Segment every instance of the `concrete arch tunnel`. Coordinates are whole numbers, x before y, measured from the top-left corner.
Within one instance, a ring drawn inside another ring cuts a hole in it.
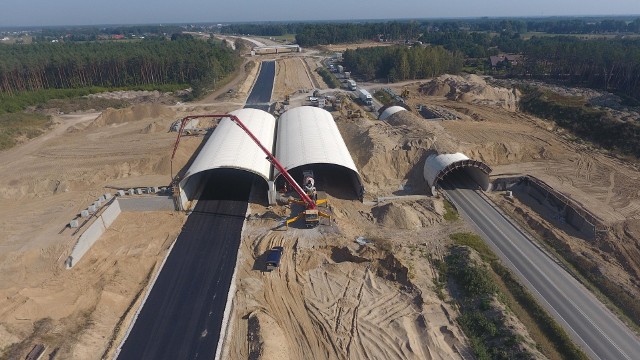
[[[490,190],[490,182],[489,175],[492,170],[489,166],[480,161],[470,159],[462,153],[444,154],[439,154],[435,153],[428,156],[425,162],[424,169],[424,177],[428,184],[432,195],[435,195],[436,191],[442,185],[442,181],[446,178],[457,178],[462,179],[466,178],[470,179],[479,187],[485,191]]]
[[[189,209],[193,200],[199,198],[200,194],[215,191],[214,187],[228,191],[223,197],[232,195],[234,191],[247,186],[247,182],[251,183],[256,178],[262,181],[267,190],[271,172],[271,165],[260,148],[256,145],[246,133],[228,118],[223,118],[200,151],[180,182],[180,201],[183,209]],[[229,113],[238,117],[266,148],[273,152],[276,119],[270,114],[261,110],[249,108],[243,108]]]
[[[298,182],[302,182],[302,171],[313,170],[319,190],[324,190],[336,197],[348,199],[362,199],[364,192],[361,178],[331,114],[323,109],[307,106],[287,110],[277,121],[272,115],[262,110],[245,108],[230,112],[239,118],[268,150],[272,152],[284,167]],[[195,200],[202,196],[230,197],[241,187],[248,197],[246,187],[257,181],[267,195],[269,203],[274,204],[276,197],[276,183],[283,182],[279,172],[270,164],[265,155],[241,129],[228,118],[223,118],[213,133],[202,148],[180,182],[180,203],[184,210],[193,207]]]
[[[282,114],[278,120],[277,131],[276,156],[287,171],[298,181],[302,181],[302,172],[306,170],[313,170],[317,186],[321,190],[325,190],[333,196],[349,199],[357,198],[361,200],[364,195],[364,187],[359,173],[345,143],[333,118],[328,111],[316,107],[306,106],[291,109]],[[275,168],[273,178],[276,183],[282,182],[280,173]]]

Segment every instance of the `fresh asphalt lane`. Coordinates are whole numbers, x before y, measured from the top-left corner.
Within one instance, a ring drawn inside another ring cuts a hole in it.
[[[640,359],[640,339],[600,302],[582,285],[530,241],[475,190],[461,187],[457,188],[448,183],[442,186],[453,202],[503,260],[515,271],[528,287],[557,320],[572,336],[585,351],[591,359]]]
[[[186,223],[149,294],[131,331],[117,356],[118,360],[140,359],[214,359],[220,336],[223,317],[233,273],[235,268],[241,233],[247,208],[252,178],[219,176],[216,186],[207,186]],[[262,62],[262,68],[245,107],[268,110],[275,76],[275,61]]]
[[[190,214],[135,323],[118,356],[118,360],[137,359],[214,359],[217,347],[229,289],[235,267],[241,232],[247,208],[247,199],[251,185],[250,181],[240,182],[235,181],[232,189],[219,190],[207,188],[199,200],[194,211]]]
[[[275,76],[275,61],[263,61],[261,64],[261,68],[258,76],[253,88],[246,101],[245,108],[252,108],[269,111]]]

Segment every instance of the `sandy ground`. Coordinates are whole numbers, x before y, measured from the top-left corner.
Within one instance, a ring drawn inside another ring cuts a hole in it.
[[[369,117],[348,119],[339,112],[332,113],[366,185],[365,203],[349,200],[339,189],[327,188],[334,221],[314,229],[272,230],[290,210],[282,206],[267,208],[259,201],[250,204],[252,214],[246,224],[240,249],[235,293],[224,354],[229,359],[366,359],[370,358],[447,359],[468,356],[468,343],[455,321],[458,311],[436,295],[433,280],[435,273],[426,257],[443,257],[450,233],[469,230],[463,222],[444,222],[442,199],[426,196],[426,185],[421,172],[429,151],[462,151],[493,166],[495,177],[531,173],[578,201],[620,232],[614,233],[634,239],[638,215],[638,172],[629,165],[569,141],[550,124],[517,112],[512,103],[518,95],[503,89],[487,88],[479,78],[443,78],[411,86],[410,105],[427,104],[441,107],[460,116],[458,121],[426,121],[412,114],[398,113],[384,123]],[[257,73],[259,57],[249,60],[232,86],[232,93],[218,92],[198,103],[177,105],[141,104],[127,109],[54,118],[58,125],[47,134],[0,154],[0,324],[0,357],[23,357],[35,343],[45,343],[50,350],[59,347],[59,358],[96,359],[113,352],[113,347],[122,337],[148,281],[178,233],[185,216],[177,213],[125,213],[73,270],[64,270],[63,262],[75,240],[63,226],[101,194],[119,187],[168,185],[170,176],[170,156],[176,134],[166,132],[171,122],[189,113],[224,112],[242,107]],[[318,58],[302,55],[278,57],[274,101],[302,88],[324,87],[314,71]],[[635,276],[626,269],[637,267],[637,243],[628,241],[622,246],[609,240],[609,263],[602,270],[619,282],[632,286]],[[173,170],[177,171],[190,159],[203,137],[183,137]],[[265,250],[277,245],[286,247],[279,271],[263,272]],[[563,234],[576,247],[603,259],[603,248]],[[361,236],[372,242],[361,246],[353,241]]]
[[[169,125],[182,114],[164,105],[142,104],[119,110],[108,110],[101,114],[66,115],[55,118],[56,126],[52,131],[20,146],[0,153],[0,261],[0,353],[0,357],[23,357],[35,343],[45,343],[50,351],[60,346],[59,358],[91,359],[100,357],[122,316],[146,284],[149,275],[164,257],[167,248],[179,233],[185,215],[177,213],[129,213],[121,215],[107,233],[73,270],[65,270],[63,264],[77,238],[65,225],[94,200],[104,193],[134,186],[162,186],[170,183],[170,158],[176,133],[168,133]],[[203,137],[184,137],[173,164],[177,172],[186,163]]]

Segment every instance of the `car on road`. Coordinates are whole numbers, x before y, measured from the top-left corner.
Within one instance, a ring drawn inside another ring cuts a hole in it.
[[[271,271],[279,267],[279,266],[283,251],[284,250],[282,246],[276,246],[271,249],[267,254],[266,263],[266,267],[267,271]]]

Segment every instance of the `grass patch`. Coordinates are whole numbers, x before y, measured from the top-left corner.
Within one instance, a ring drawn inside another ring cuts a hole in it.
[[[29,113],[15,113],[11,114],[0,114],[0,150],[8,149],[16,145],[21,137],[22,138],[29,139],[34,138],[44,133],[50,122],[50,118],[44,115]]]
[[[155,85],[135,86],[122,88],[89,87],[73,89],[47,89],[14,93],[12,95],[5,93],[0,94],[0,114],[20,112],[30,106],[41,105],[53,99],[65,99],[81,97],[86,95],[104,92],[125,90],[144,91],[150,91],[157,90],[161,92],[172,92],[190,87],[186,84],[166,84],[164,85]]]
[[[387,105],[393,102],[394,100],[389,94],[384,91],[380,90],[374,92],[373,96],[381,102],[382,104]]]
[[[444,203],[444,206],[445,212],[443,216],[445,220],[451,222],[455,221],[459,219],[459,214],[456,209],[453,205],[452,203],[445,199],[443,203]]]
[[[77,97],[79,98],[63,99],[55,99],[49,100],[45,103],[37,106],[37,109],[57,109],[64,113],[69,113],[79,111],[95,110],[100,111],[110,108],[121,109],[130,105],[129,101],[118,99],[92,98],[83,97]]]
[[[282,34],[284,35],[272,36],[268,37],[272,39],[274,40],[277,40],[291,42],[291,43],[295,42],[295,35],[297,34]]]
[[[478,359],[534,359],[533,355],[525,347],[519,346],[524,338],[508,327],[497,302],[500,293],[490,269],[477,263],[473,258],[469,247],[455,245],[450,248],[450,253],[445,258],[447,278],[455,284],[455,297],[460,306],[461,315],[456,319],[469,339],[473,350]]]
[[[539,329],[540,335],[545,338],[538,341],[536,332],[530,332],[538,344],[545,343],[553,345],[553,351],[568,359],[589,359],[582,350],[575,345],[569,336],[559,324],[550,316],[525,287],[521,285],[512,273],[504,266],[499,261],[497,257],[481,237],[476,234],[468,233],[454,233],[449,236],[457,245],[463,245],[472,248],[478,252],[483,260],[489,264],[493,272],[503,285],[508,294],[503,295],[507,302],[509,298],[515,299],[515,304],[511,304],[511,309],[520,309],[527,313],[527,317],[519,317],[520,319],[527,318],[531,319],[535,324],[535,328]],[[526,326],[531,330],[532,326]]]
[[[341,84],[339,80],[330,72],[325,68],[320,67],[316,70],[318,73],[323,79],[326,84],[331,88],[341,88]]]
[[[553,120],[557,125],[570,131],[578,137],[592,142],[606,149],[625,155],[640,157],[640,125],[635,122],[621,122],[610,116],[609,112],[591,107],[582,97],[560,95],[554,92],[531,87],[522,87],[523,95],[519,103],[519,107],[523,111],[542,118]]]

